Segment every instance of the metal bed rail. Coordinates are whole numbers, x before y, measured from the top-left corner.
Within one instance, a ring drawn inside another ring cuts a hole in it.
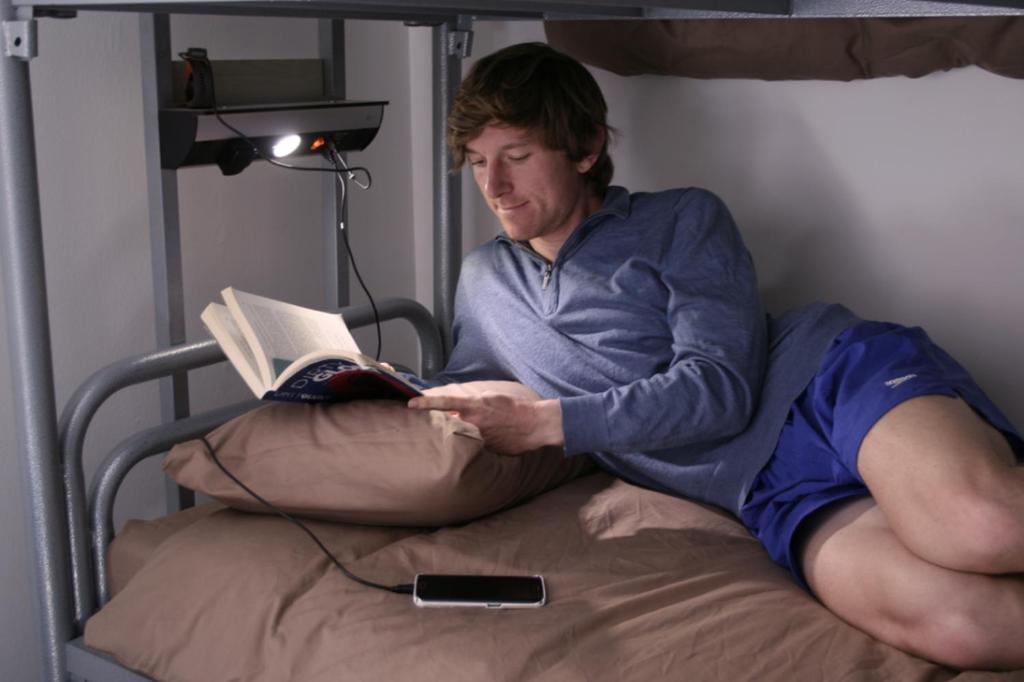
[[[117,490],[129,470],[145,458],[165,451],[176,443],[205,433],[231,418],[255,407],[260,401],[246,401],[152,428],[132,436],[120,443],[108,456],[95,474],[89,495],[86,499],[83,460],[83,447],[87,430],[97,410],[112,395],[123,388],[224,361],[225,357],[214,341],[208,340],[126,358],[97,371],[82,384],[69,400],[61,416],[58,435],[64,479],[68,547],[70,554],[74,634],[80,634],[86,620],[97,608],[97,595],[100,606],[107,601],[106,549],[113,536],[112,508]],[[419,340],[422,375],[428,378],[441,369],[443,361],[441,336],[433,317],[427,309],[412,299],[386,299],[377,304],[380,320],[404,319],[411,323]],[[372,306],[360,305],[342,309],[347,324],[353,329],[374,323]]]
[[[283,2],[277,0],[12,0],[14,7],[31,7],[41,14],[51,13],[61,17],[66,11],[90,10],[171,13],[197,13],[391,20],[435,22],[462,15],[483,19],[583,19],[604,20],[609,19],[806,18],[853,17],[1002,16],[1024,13],[1024,0],[555,0],[308,0],[301,2]]]

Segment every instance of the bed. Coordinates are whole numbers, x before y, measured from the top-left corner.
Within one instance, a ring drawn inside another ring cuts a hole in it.
[[[418,571],[544,574],[551,602],[540,610],[416,609],[407,595],[380,594],[347,581],[329,567],[316,548],[281,519],[220,509],[150,525],[129,525],[111,548],[111,563],[117,568],[113,600],[87,624],[86,643],[157,679],[276,680],[611,680],[978,679],[930,664],[883,645],[835,619],[797,587],[738,523],[721,512],[616,480],[602,473],[590,473],[512,509],[465,525],[431,531],[319,523],[314,528],[355,574],[398,583]],[[184,526],[166,537],[169,523]]]
[[[777,569],[736,523],[715,510],[647,491],[591,471],[518,505],[461,525],[433,529],[316,523],[349,566],[400,582],[423,570],[545,573],[551,587],[551,605],[532,613],[422,611],[401,596],[364,594],[325,568],[314,548],[273,518],[207,506],[156,522],[134,523],[113,539],[108,509],[121,479],[136,462],[210,429],[253,406],[234,406],[148,430],[125,441],[95,480],[88,500],[75,454],[97,404],[123,385],[160,378],[222,359],[211,344],[167,348],[102,371],[66,409],[58,431],[51,376],[38,214],[31,143],[31,113],[23,103],[34,39],[32,11],[42,16],[96,8],[165,12],[178,10],[336,17],[351,16],[438,22],[442,42],[467,29],[469,17],[664,19],[707,16],[722,17],[943,14],[1024,15],[1024,3],[888,2],[854,9],[842,2],[718,3],[682,2],[424,2],[262,3],[14,2],[4,0],[3,102],[0,117],[5,143],[0,160],[4,182],[3,248],[6,306],[17,390],[19,454],[30,494],[48,679],[114,679],[356,679],[799,679],[806,678],[977,679],[1000,676],[950,671],[910,657],[874,641],[830,616]],[[251,592],[270,599],[251,620],[219,620],[194,609],[208,600],[187,589],[196,576],[235,575],[244,566]],[[251,560],[271,553],[299,563],[280,598],[261,588],[279,578]],[[175,564],[194,551],[205,557],[228,533],[239,547],[220,568]],[[134,602],[158,613],[180,606],[180,618],[148,621],[156,630],[143,633],[121,609]],[[160,655],[122,647],[132,630],[174,647]],[[425,367],[437,367],[444,351],[435,330],[424,332]],[[430,330],[433,318],[398,301],[394,313]],[[458,241],[438,268],[438,282],[453,282]],[[443,331],[452,287],[441,285],[436,315]],[[80,637],[92,617],[95,636],[87,643]],[[181,625],[193,626],[205,636],[185,637]],[[253,644],[263,634],[284,648]],[[180,586],[167,583],[167,574],[183,577]],[[449,227],[450,215],[438,217],[440,228]],[[441,85],[453,72],[440,70]]]

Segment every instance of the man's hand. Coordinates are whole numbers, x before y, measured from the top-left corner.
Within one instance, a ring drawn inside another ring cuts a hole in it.
[[[457,385],[440,387],[426,390],[423,396],[412,399],[408,405],[414,409],[435,409],[457,413],[460,418],[474,425],[479,429],[487,447],[500,454],[509,455],[522,454],[549,445],[561,445],[564,441],[560,401],[534,399],[510,392],[485,391],[476,395],[467,395],[465,390]]]

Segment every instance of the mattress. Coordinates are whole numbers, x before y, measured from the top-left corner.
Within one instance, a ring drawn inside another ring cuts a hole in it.
[[[722,680],[942,680],[1019,679],[1018,674],[959,673],[900,652],[843,623],[799,588],[734,518],[712,508],[631,485],[594,472],[511,509],[460,526],[429,530],[314,522],[309,525],[353,574],[385,584],[408,583],[417,572],[543,574],[550,602],[542,608],[509,610],[416,608],[409,597],[365,588],[343,577],[300,530],[278,518],[210,506],[155,522],[135,522],[117,537],[110,550],[115,597],[86,624],[86,645],[107,653],[126,666],[158,680],[280,681],[285,680]]]

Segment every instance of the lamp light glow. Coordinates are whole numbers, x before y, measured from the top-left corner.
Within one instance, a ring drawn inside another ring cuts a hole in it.
[[[279,158],[290,155],[298,148],[301,142],[300,136],[295,134],[290,134],[280,139],[273,145],[272,152],[275,157]]]

